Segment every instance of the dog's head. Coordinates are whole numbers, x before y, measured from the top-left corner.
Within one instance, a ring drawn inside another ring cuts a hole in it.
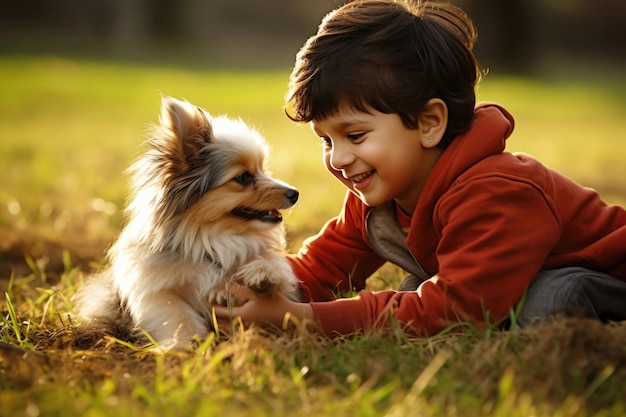
[[[163,96],[160,124],[152,129],[148,142],[150,150],[133,166],[134,176],[134,191],[139,197],[146,188],[152,190],[145,195],[152,200],[158,220],[162,222],[176,218],[194,224],[231,223],[234,229],[264,228],[278,224],[283,220],[279,210],[293,206],[298,198],[298,192],[295,188],[271,178],[265,171],[268,147],[263,137],[240,120],[234,120],[223,116],[213,117],[204,110],[185,101]]]

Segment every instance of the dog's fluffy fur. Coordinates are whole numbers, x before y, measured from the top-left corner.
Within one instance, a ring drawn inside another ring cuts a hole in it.
[[[290,208],[298,199],[298,192],[290,186],[270,178],[264,170],[268,148],[262,136],[241,121],[223,117],[212,117],[206,111],[187,102],[163,96],[160,123],[151,130],[146,153],[131,166],[131,197],[126,210],[126,225],[107,255],[109,267],[89,278],[79,289],[74,299],[77,315],[83,323],[109,323],[130,321],[134,329],[146,331],[162,349],[187,347],[195,335],[206,336],[211,329],[211,304],[216,303],[224,304],[227,298],[225,284],[230,281],[238,282],[266,296],[281,294],[297,300],[297,281],[283,253],[284,237],[280,209]]]

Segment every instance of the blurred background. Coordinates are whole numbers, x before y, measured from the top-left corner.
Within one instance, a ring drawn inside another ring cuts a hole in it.
[[[285,118],[282,107],[288,75],[296,53],[326,13],[345,2],[333,0],[0,0],[0,283],[7,277],[62,273],[71,264],[89,269],[102,261],[103,252],[123,225],[123,209],[127,192],[124,170],[139,153],[147,124],[157,121],[159,92],[187,99],[213,113],[240,117],[263,133],[272,146],[272,172],[301,190],[301,200],[285,217],[292,251],[340,210],[345,190],[324,171],[318,141],[306,126],[297,126]],[[626,2],[622,0],[454,0],[471,15],[480,31],[476,51],[480,64],[490,72],[478,89],[478,101],[499,101],[516,116],[516,132],[508,143],[509,150],[523,150],[585,185],[597,189],[611,204],[626,204]]]
[[[113,55],[140,58],[169,56],[204,62],[253,66],[289,66],[297,50],[308,36],[314,33],[322,15],[345,2],[337,0],[184,0],[177,1],[155,0],[0,0],[0,34],[3,48],[34,48],[41,51],[48,49]],[[480,35],[477,53],[483,65],[499,72],[533,72],[551,59],[571,56],[623,66],[626,60],[626,1],[617,0],[455,0],[451,2],[462,6],[475,19]]]

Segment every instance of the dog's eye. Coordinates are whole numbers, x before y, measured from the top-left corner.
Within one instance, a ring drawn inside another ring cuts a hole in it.
[[[246,186],[252,184],[254,181],[254,177],[251,173],[247,171],[243,171],[234,178],[235,181],[242,185]]]

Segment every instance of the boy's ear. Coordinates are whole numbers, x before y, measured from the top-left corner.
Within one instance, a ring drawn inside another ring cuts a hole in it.
[[[448,117],[448,111],[447,106],[443,100],[437,98],[433,98],[428,101],[418,118],[418,125],[422,136],[421,141],[422,146],[426,148],[433,148],[437,146],[443,137],[447,127]]]

